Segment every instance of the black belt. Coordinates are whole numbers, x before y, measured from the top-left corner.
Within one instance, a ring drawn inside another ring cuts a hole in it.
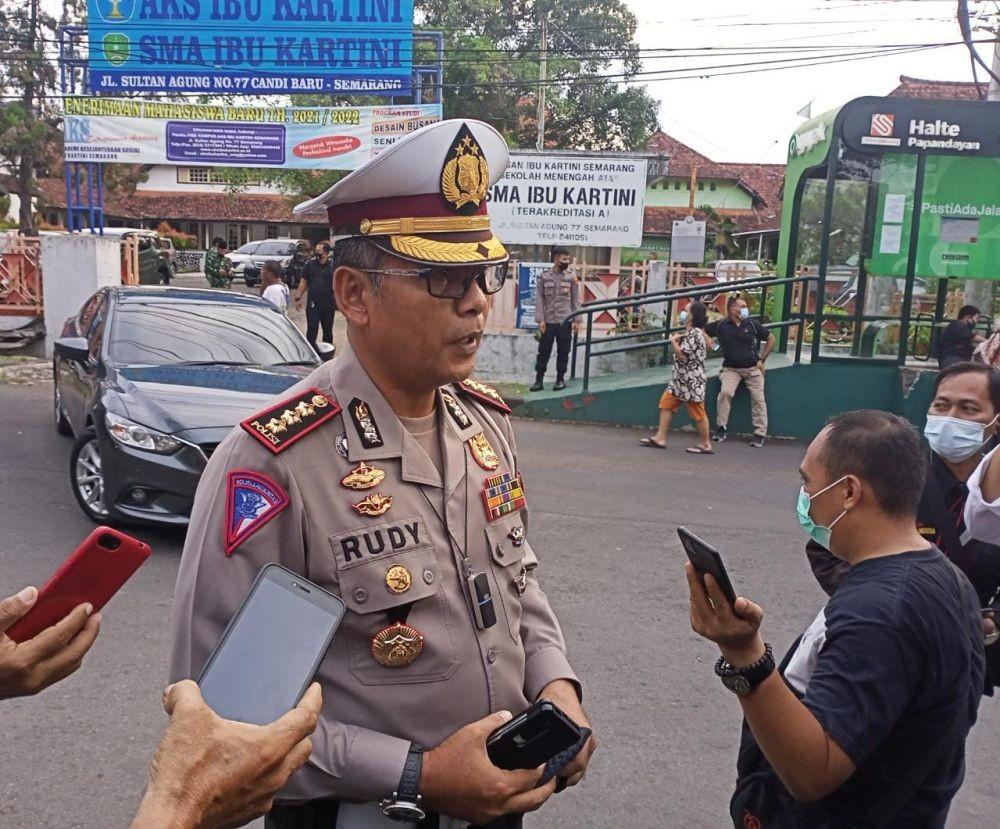
[[[339,801],[335,799],[325,799],[296,804],[275,804],[271,812],[265,817],[265,829],[335,829],[339,808]],[[471,829],[522,829],[522,815],[507,815],[485,824],[477,825]],[[428,813],[426,818],[418,824],[419,829],[438,829],[440,816],[436,813]]]

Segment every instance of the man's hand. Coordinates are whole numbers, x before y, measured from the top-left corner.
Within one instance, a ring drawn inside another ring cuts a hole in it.
[[[581,323],[578,318],[571,323],[573,333],[579,334],[581,327]]]
[[[762,375],[765,374],[766,369],[765,362],[764,360],[759,360],[757,366],[760,371]]]
[[[497,728],[512,718],[510,712],[501,711],[462,728],[424,756],[419,790],[428,809],[459,819],[482,825],[506,814],[521,814],[539,809],[555,790],[555,778],[544,786],[535,788],[543,769],[508,771],[493,766],[486,752],[486,738]]]
[[[713,577],[709,573],[702,579],[692,564],[688,562],[685,567],[690,593],[690,613],[692,629],[701,636],[716,643],[725,659],[737,668],[749,665],[758,660],[765,652],[765,646],[759,631],[763,618],[763,611],[759,606],[740,596],[732,607]]]
[[[578,726],[594,730],[582,707],[575,687],[568,680],[560,679],[549,683],[540,693],[539,698],[551,701],[559,708]],[[599,744],[593,732],[588,741],[569,765],[559,771],[558,778],[567,786],[575,786],[584,776],[590,759]]]
[[[150,770],[150,782],[131,829],[203,829],[241,826],[271,809],[274,797],[290,777],[309,757],[313,746],[309,737],[315,729],[322,704],[321,688],[314,682],[296,707],[270,725],[258,726],[221,719],[203,701],[199,688],[193,681],[186,680],[168,687],[164,693],[164,708],[171,717],[169,725],[156,751]]]
[[[543,321],[538,323],[538,328],[541,333],[544,334],[546,330],[546,323]]]
[[[101,619],[100,614],[93,614],[91,604],[81,604],[59,622],[44,630],[32,639],[17,644],[6,635],[6,631],[33,607],[39,593],[35,587],[26,587],[19,594],[0,600],[0,699],[33,695],[75,672],[98,635]]]

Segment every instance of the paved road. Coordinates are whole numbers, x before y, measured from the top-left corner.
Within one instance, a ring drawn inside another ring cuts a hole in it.
[[[781,649],[809,622],[824,598],[808,572],[793,511],[801,446],[771,444],[762,453],[732,442],[717,457],[694,457],[679,450],[693,441],[682,434],[666,454],[636,447],[638,433],[629,430],[521,422],[517,430],[532,510],[532,541],[542,559],[541,578],[563,622],[574,664],[586,683],[586,702],[602,740],[585,785],[560,796],[529,822],[532,827],[723,827],[733,781],[740,706],[712,675],[713,649],[690,633],[675,525],[683,523],[719,544],[740,590],[765,605],[767,637]],[[6,829],[101,829],[125,825],[144,785],[147,764],[166,720],[159,705],[167,647],[167,626],[182,534],[140,531],[156,553],[107,609],[102,635],[81,672],[32,700],[0,703],[0,825]],[[56,437],[50,425],[50,387],[0,387],[0,590],[6,596],[27,583],[40,583],[91,527],[75,504],[67,482],[68,439]],[[970,771],[949,826],[964,829],[996,825],[1000,804],[995,772],[1000,706],[987,698],[969,746]]]

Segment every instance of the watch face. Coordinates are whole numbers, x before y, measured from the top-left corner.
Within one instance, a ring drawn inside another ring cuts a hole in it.
[[[426,815],[423,809],[416,805],[411,803],[399,802],[382,803],[382,812],[386,817],[396,821],[416,823],[424,819]]]
[[[724,685],[730,690],[738,695],[743,696],[749,694],[751,690],[750,684],[746,678],[740,675],[730,675],[722,678]]]

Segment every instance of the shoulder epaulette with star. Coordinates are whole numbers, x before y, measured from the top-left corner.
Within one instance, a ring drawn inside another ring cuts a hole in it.
[[[506,414],[511,414],[511,409],[496,389],[479,381],[469,378],[456,385],[459,391],[472,397],[477,400],[501,411]]]
[[[283,400],[241,422],[241,427],[275,454],[281,452],[323,423],[336,416],[341,410],[340,405],[316,388],[309,388],[294,396]]]

